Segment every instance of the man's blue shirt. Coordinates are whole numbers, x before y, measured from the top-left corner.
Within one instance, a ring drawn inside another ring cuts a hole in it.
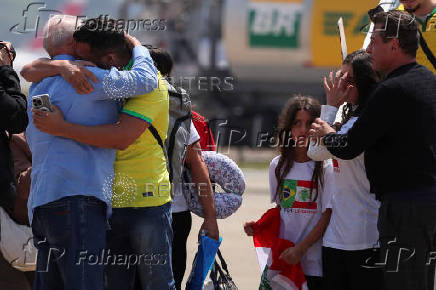
[[[29,90],[28,107],[29,125],[26,131],[26,135],[32,154],[32,161],[31,188],[28,203],[29,219],[32,223],[33,210],[37,207],[60,199],[64,197],[78,195],[93,196],[107,203],[109,213],[112,192],[113,164],[115,160],[116,150],[96,147],[74,141],[66,138],[58,137],[41,132],[34,126],[31,111],[31,101],[33,96],[41,94],[48,94],[52,104],[58,106],[67,122],[90,126],[117,123],[120,99],[148,93],[157,87],[157,71],[147,49],[141,46],[136,46],[133,50],[132,58],[134,62],[131,71],[119,71],[114,68],[110,70],[105,70],[95,67],[87,67],[98,79],[98,83],[92,83],[94,91],[85,95],[78,94],[73,87],[60,76],[48,77],[38,83],[33,83]],[[58,55],[53,59],[74,60],[73,56],[65,55]]]

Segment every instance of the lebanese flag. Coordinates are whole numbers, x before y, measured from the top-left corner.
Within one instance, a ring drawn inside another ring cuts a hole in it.
[[[279,258],[280,254],[289,247],[296,246],[291,241],[279,238],[280,220],[280,208],[271,208],[253,225],[254,234],[253,239],[257,255],[260,268],[262,275],[259,289],[290,290],[307,290],[307,284],[300,262],[296,265],[290,265]]]

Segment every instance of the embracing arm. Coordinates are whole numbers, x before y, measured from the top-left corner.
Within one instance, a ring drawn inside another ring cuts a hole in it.
[[[95,66],[92,62],[77,60],[79,61],[63,60],[54,60],[46,58],[40,58],[24,66],[20,72],[23,78],[30,82],[40,82],[45,78],[60,75],[68,82],[72,85],[79,94],[86,94],[93,91],[93,87],[88,79],[89,77],[95,84],[97,80],[93,73],[88,70],[85,66]]]
[[[147,48],[146,48],[135,38],[127,34],[126,35],[126,40],[133,49],[132,50],[133,67],[129,70],[120,71],[115,68],[113,68],[102,77],[101,84],[102,91],[101,89],[100,99],[119,99],[128,98],[149,93],[158,87],[158,72]]]
[[[30,63],[25,65],[24,65],[20,73],[25,80],[29,82],[40,82],[43,78],[53,76],[60,74],[59,68],[58,63],[59,65],[60,60],[52,60],[48,58],[40,58]]]
[[[76,141],[90,145],[121,150],[125,150],[149,127],[148,123],[122,113],[118,122],[114,124],[110,124],[95,126],[86,126],[70,123],[68,121],[61,137],[72,139]]]
[[[128,115],[126,114],[121,114],[118,123],[93,126],[88,126],[67,122],[65,121],[61,112],[56,106],[52,106],[53,113],[48,113],[37,110],[33,110],[33,119],[36,128],[46,133],[57,136],[72,139],[78,142],[94,146],[121,150],[125,150],[129,146],[149,127],[149,124],[144,121]]]

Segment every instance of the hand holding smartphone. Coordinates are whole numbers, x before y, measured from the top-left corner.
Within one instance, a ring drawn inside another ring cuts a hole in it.
[[[50,99],[48,94],[40,94],[42,95],[37,95],[32,97],[32,106],[33,108],[48,112],[52,112]]]

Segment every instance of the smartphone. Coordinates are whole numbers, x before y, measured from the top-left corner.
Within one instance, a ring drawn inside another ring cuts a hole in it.
[[[48,94],[40,94],[42,95],[37,95],[32,97],[32,106],[33,108],[48,112],[51,112],[51,104],[50,99]]]

